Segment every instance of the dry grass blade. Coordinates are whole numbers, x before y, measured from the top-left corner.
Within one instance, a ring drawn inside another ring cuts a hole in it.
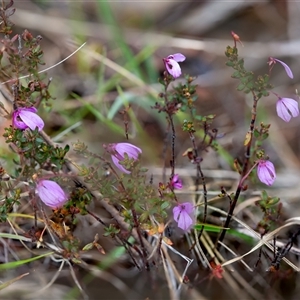
[[[300,218],[293,218],[288,220],[289,222],[283,225],[269,233],[264,236],[261,237],[261,239],[251,250],[244,254],[238,257],[225,262],[221,265],[224,266],[229,265],[233,263],[241,260],[241,259],[254,252],[258,249],[264,245],[265,245],[272,251],[274,251],[274,247],[268,242],[273,239],[273,237],[277,235],[282,229],[295,225],[300,225]],[[300,273],[300,268],[295,265],[287,259],[283,257],[283,261],[285,262],[296,271]]]
[[[8,287],[9,286],[15,282],[19,280],[25,276],[29,275],[29,273],[25,273],[17,277],[5,282],[0,284],[0,290],[1,290]]]

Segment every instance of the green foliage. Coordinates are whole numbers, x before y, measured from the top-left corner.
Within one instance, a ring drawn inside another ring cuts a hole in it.
[[[9,213],[12,211],[14,205],[19,205],[20,203],[19,201],[21,197],[20,198],[21,191],[19,188],[15,188],[15,189],[9,191],[9,194],[6,188],[3,192],[2,187],[1,188],[1,193],[4,193],[5,197],[1,202],[0,207],[0,223],[2,222],[6,222],[8,214]]]
[[[261,196],[261,200],[256,203],[257,206],[262,210],[263,214],[262,220],[258,223],[257,227],[263,234],[268,232],[271,230],[273,230],[278,227],[280,219],[282,206],[282,203],[280,203],[280,198],[276,197],[270,197],[265,190],[263,190]]]
[[[16,170],[16,176],[21,173],[27,177],[31,177],[35,172],[36,167],[46,168],[50,166],[55,172],[61,170],[65,162],[65,156],[69,150],[69,146],[67,145],[63,148],[46,143],[40,136],[38,129],[33,131],[27,130],[25,131],[11,127],[5,128],[5,132],[3,136],[6,138],[6,143],[11,143],[18,149],[22,149],[22,157],[28,160],[27,166],[23,167],[23,166]],[[30,165],[30,168],[26,167]]]
[[[256,94],[259,100],[263,96],[265,97],[269,95],[269,91],[274,87],[269,83],[269,75],[258,76],[255,80],[254,73],[245,69],[244,63],[244,59],[239,59],[238,53],[238,49],[236,47],[232,47],[228,46],[226,50],[225,54],[228,59],[226,65],[234,69],[234,73],[232,74],[232,78],[239,79],[240,83],[237,87],[237,91],[242,91],[247,94],[251,92]]]

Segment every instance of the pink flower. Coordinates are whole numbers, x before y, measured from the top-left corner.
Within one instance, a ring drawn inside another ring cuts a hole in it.
[[[260,160],[257,167],[257,175],[260,181],[265,184],[269,186],[271,186],[274,182],[276,178],[276,175],[275,168],[272,162],[264,160]]]
[[[182,184],[182,180],[180,179],[178,174],[175,174],[172,179],[171,182],[171,184],[172,188],[177,189],[182,189],[183,185]]]
[[[183,62],[186,58],[183,54],[179,53],[175,53],[177,54],[170,55],[166,58],[163,58],[163,61],[167,70],[174,78],[178,78],[181,74],[181,69],[178,63],[179,62]]]
[[[272,57],[269,57],[269,61],[268,63],[272,70],[273,67],[276,63],[277,62],[281,64],[284,68],[288,76],[292,79],[293,79],[293,74],[290,68],[287,64],[280,60]]]
[[[119,170],[127,174],[128,174],[132,173],[123,167],[119,162],[124,160],[125,154],[125,152],[128,156],[130,160],[131,159],[137,160],[139,155],[142,151],[141,149],[129,143],[116,143],[112,144],[104,145],[105,149],[111,154],[111,157],[113,162]]]
[[[299,114],[298,102],[296,100],[289,98],[284,98],[278,97],[278,100],[276,104],[276,108],[278,116],[286,122],[289,122],[291,119],[291,117],[297,117]]]
[[[35,130],[37,126],[39,131],[40,131],[44,128],[44,123],[42,119],[36,114],[37,110],[35,107],[31,107],[27,108],[19,108],[13,112],[13,126],[15,127],[23,130],[29,128],[32,130]]]
[[[36,189],[39,196],[42,201],[48,206],[54,209],[61,207],[68,199],[65,193],[62,189],[56,182],[49,180],[40,180],[37,185]]]
[[[178,223],[178,227],[184,230],[188,230],[193,223],[193,220],[190,215],[193,211],[193,206],[191,203],[187,202],[179,204],[173,208],[173,214],[174,220]]]

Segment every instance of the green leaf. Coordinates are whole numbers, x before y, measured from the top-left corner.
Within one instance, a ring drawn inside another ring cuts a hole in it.
[[[231,77],[234,78],[240,78],[241,76],[240,72],[239,71],[235,71],[232,75]],[[242,79],[241,78],[241,80],[242,80]]]
[[[26,242],[30,242],[33,240],[30,238],[19,235],[12,234],[6,233],[0,233],[0,237],[3,238],[13,239],[21,241],[21,240]]]
[[[26,264],[44,257],[49,256],[53,254],[54,254],[53,250],[52,252],[48,252],[44,254],[27,259],[10,262],[2,264],[0,264],[0,270],[5,270],[17,268],[19,266]]]
[[[238,238],[251,245],[254,244],[255,239],[252,237],[244,233],[242,233],[234,229],[230,229],[226,232],[229,234]]]
[[[216,232],[218,233],[225,229],[224,227],[219,226],[215,225],[199,223],[198,223],[194,225],[194,229],[199,230],[201,230],[204,225],[204,230],[207,231],[212,232]],[[226,229],[230,229],[228,228],[227,228]]]
[[[82,250],[85,251],[87,251],[93,249],[94,245],[93,243],[88,243],[88,244],[84,246]]]
[[[226,66],[233,67],[234,65],[235,64],[231,61],[227,61],[226,64]]]
[[[254,137],[257,138],[261,135],[260,134],[258,130],[256,128],[254,131]]]
[[[238,91],[242,91],[245,87],[245,85],[241,83],[241,84],[238,85],[237,89]]]
[[[262,91],[262,95],[266,97],[269,96],[269,92],[267,90],[263,90],[265,91]]]
[[[161,209],[163,210],[169,207],[169,202],[166,201],[161,204]]]

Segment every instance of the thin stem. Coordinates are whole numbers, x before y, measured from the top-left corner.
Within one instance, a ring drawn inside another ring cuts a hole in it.
[[[138,219],[136,211],[134,208],[131,209],[132,213],[134,222],[134,226],[136,229],[138,235],[140,246],[141,244],[141,248],[143,255],[143,262],[147,270],[150,270],[149,262],[147,260],[147,253],[141,234]]]
[[[172,153],[171,168],[171,178],[173,178],[175,173],[175,141],[176,137],[175,128],[172,116],[169,112],[168,114],[168,119],[171,126],[172,136],[172,140],[171,149]]]
[[[88,210],[86,210],[88,214],[89,214],[99,222],[106,227],[107,226],[100,218],[90,211]]]
[[[251,152],[251,147],[252,145],[254,128],[256,119],[257,105],[259,99],[253,91],[253,103],[251,120],[248,133],[247,132],[245,143],[245,148],[246,146],[244,161],[239,183],[232,202],[230,205],[227,217],[224,225],[224,229],[223,229],[219,238],[219,242],[223,241],[225,237],[227,231],[226,228],[228,228],[235,208],[241,192],[243,188],[243,184],[246,179],[249,175],[248,168]],[[219,249],[221,244],[219,243],[218,242],[217,249],[218,251]]]
[[[200,179],[201,179],[203,191],[204,203],[204,209],[203,224],[207,223],[206,222],[207,216],[207,190],[206,183],[205,179],[204,174],[201,167],[200,161],[198,161],[199,157],[198,152],[195,141],[195,138],[192,132],[189,133],[189,134],[192,142],[194,154],[196,160],[197,168],[196,187],[196,192],[198,191],[199,187]],[[198,238],[200,238],[204,229],[204,225],[203,225],[198,235]],[[199,194],[197,192],[196,194],[196,199],[195,203],[197,204],[199,198]]]
[[[163,173],[162,180],[163,178],[163,183],[166,183],[166,160],[167,154],[166,156],[167,152],[168,140],[170,128],[168,125],[168,128],[166,129],[164,141],[163,146],[163,154],[162,152],[163,158]],[[169,123],[167,124],[169,125]]]

